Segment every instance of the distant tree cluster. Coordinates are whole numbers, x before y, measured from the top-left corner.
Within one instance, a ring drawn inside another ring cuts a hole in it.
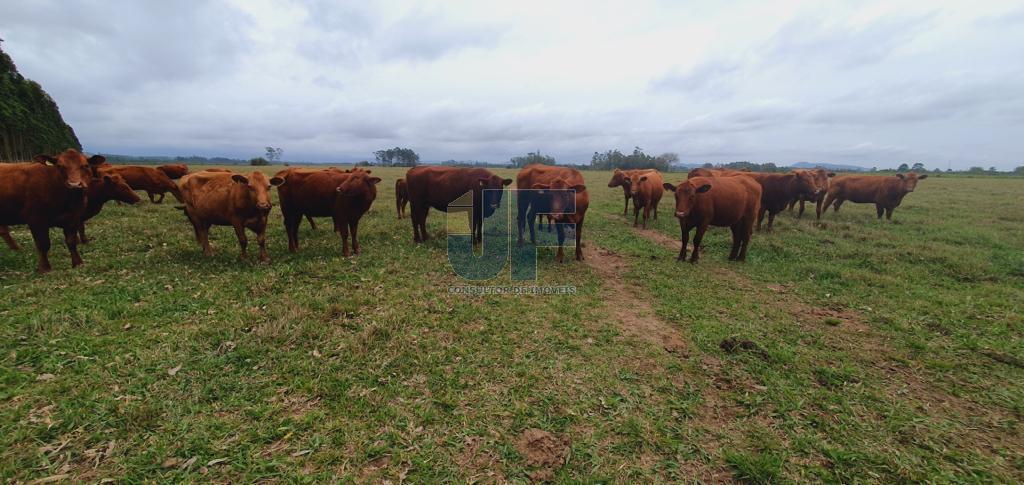
[[[601,170],[623,169],[626,170],[630,169],[653,168],[665,172],[669,171],[672,164],[677,163],[679,159],[677,154],[671,153],[667,153],[657,156],[648,155],[639,147],[635,147],[631,154],[624,154],[617,149],[609,150],[604,153],[595,152],[592,157],[591,166],[596,169]]]
[[[531,152],[524,156],[518,156],[510,159],[510,163],[513,167],[520,168],[532,164],[555,165],[556,161],[554,157],[546,155],[542,155],[539,150],[536,152]]]
[[[0,160],[27,160],[38,154],[53,154],[68,148],[81,149],[81,145],[72,128],[65,123],[54,100],[34,81],[24,78],[18,71],[11,57],[0,49]]]
[[[395,148],[379,150],[374,152],[377,164],[383,166],[403,166],[412,167],[418,165],[420,158],[416,152],[408,148],[395,147]]]
[[[265,154],[264,158],[270,163],[276,163],[280,162],[283,156],[283,149],[267,146],[265,149]]]
[[[249,160],[249,164],[252,166],[265,166],[270,165],[270,161],[263,157],[256,157]]]

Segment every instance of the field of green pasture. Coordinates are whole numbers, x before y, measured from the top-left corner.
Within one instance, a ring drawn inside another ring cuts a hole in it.
[[[930,177],[896,210],[893,223],[876,221],[873,206],[849,204],[819,222],[782,215],[773,233],[755,234],[746,263],[728,263],[728,230],[710,230],[701,264],[677,263],[678,227],[667,198],[652,229],[635,231],[622,215],[622,189],[606,187],[609,172],[586,172],[591,201],[584,231],[587,261],[555,264],[552,249],[541,249],[537,285],[575,285],[574,295],[454,295],[448,288],[469,284],[453,274],[445,254],[444,215],[432,210],[428,223],[433,240],[413,246],[410,221],[395,218],[393,188],[400,169],[373,169],[383,180],[377,201],[360,226],[361,256],[345,258],[326,218],[313,230],[302,224],[302,250],[289,255],[279,209],[273,208],[269,232],[270,264],[237,262],[238,246],[231,228],[213,229],[215,256],[203,257],[182,214],[170,202],[121,207],[111,202],[90,224],[84,267],[71,271],[66,249],[54,243],[52,274],[37,276],[30,236],[22,226],[13,231],[23,251],[0,250],[0,478],[19,481],[56,477],[72,480],[319,481],[604,481],[1021,481],[1024,477],[1024,207],[1024,179]],[[503,275],[483,285],[522,285]]]

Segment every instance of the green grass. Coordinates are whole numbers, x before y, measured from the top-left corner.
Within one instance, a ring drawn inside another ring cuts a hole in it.
[[[203,258],[184,216],[171,205],[108,206],[90,225],[85,267],[71,271],[66,250],[55,242],[52,274],[36,276],[33,251],[0,251],[0,477],[22,481],[64,474],[83,480],[365,480],[458,481],[498,479],[525,480],[537,470],[517,451],[517,438],[527,428],[540,428],[570,441],[566,464],[552,469],[554,481],[744,480],[749,481],[1019,481],[1024,478],[1024,388],[1022,329],[1024,309],[1024,180],[931,177],[896,210],[893,223],[875,221],[874,207],[850,204],[819,222],[781,215],[774,233],[754,235],[747,264],[728,263],[728,230],[713,229],[699,265],[676,263],[676,250],[633,230],[622,216],[621,188],[605,188],[609,173],[586,173],[591,200],[585,232],[588,255],[599,247],[615,253],[628,267],[618,287],[586,263],[555,264],[552,250],[542,249],[537,285],[576,285],[577,295],[471,296],[449,294],[448,286],[468,284],[452,274],[445,252],[444,215],[432,210],[428,224],[435,239],[419,247],[412,245],[410,222],[394,216],[393,186],[400,169],[374,169],[383,179],[378,200],[359,228],[363,255],[345,259],[326,218],[315,232],[303,224],[301,252],[289,255],[277,206],[269,226],[270,265],[237,262],[238,247],[231,228],[213,229],[214,257]],[[682,332],[688,349],[674,354],[624,330],[610,307],[615,289],[627,288],[648,303],[660,322]],[[679,238],[669,199],[664,201],[654,230]],[[718,343],[730,336],[755,342],[765,352],[723,351]],[[15,227],[14,237],[26,248],[32,248],[27,230]],[[504,275],[485,284],[517,284]]]

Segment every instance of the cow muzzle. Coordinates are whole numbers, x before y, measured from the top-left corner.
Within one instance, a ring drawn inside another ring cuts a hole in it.
[[[270,211],[272,207],[272,204],[266,203],[268,204],[257,204],[257,208],[262,211]]]
[[[675,214],[677,218],[682,218],[686,216],[686,212],[676,211]]]
[[[72,189],[83,189],[87,188],[86,184],[85,183],[80,181],[78,182],[72,182],[68,181],[67,183],[66,181],[66,187]]]

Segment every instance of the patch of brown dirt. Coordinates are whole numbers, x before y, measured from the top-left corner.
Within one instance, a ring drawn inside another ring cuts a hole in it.
[[[477,483],[502,483],[506,481],[503,474],[500,458],[491,450],[486,448],[484,438],[478,436],[466,437],[463,449],[455,459],[456,463],[460,466],[465,474],[465,478],[468,482]]]
[[[532,480],[539,481],[549,480],[554,477],[554,473],[565,464],[570,448],[570,443],[568,438],[564,436],[557,436],[536,428],[530,428],[523,431],[516,441],[515,446],[517,450],[524,459],[527,467],[537,467],[538,469],[527,473]]]
[[[657,318],[647,298],[639,294],[636,288],[624,282],[621,275],[629,268],[626,262],[619,256],[605,249],[595,246],[589,251],[586,261],[589,266],[600,275],[602,281],[607,290],[603,293],[607,309],[620,324],[623,330],[633,336],[645,339],[672,353],[685,353],[686,347],[681,331]]]

